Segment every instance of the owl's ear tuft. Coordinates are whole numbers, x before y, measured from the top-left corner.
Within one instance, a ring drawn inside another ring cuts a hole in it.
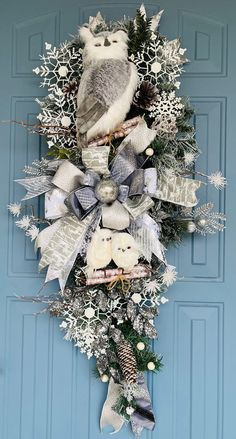
[[[118,35],[121,37],[121,38],[123,42],[127,43],[127,42],[129,38],[128,39],[128,34],[123,30],[119,30],[114,33]]]
[[[83,43],[85,44],[90,41],[93,37],[93,35],[91,31],[88,27],[84,26],[82,27],[81,27],[79,31],[79,35]]]

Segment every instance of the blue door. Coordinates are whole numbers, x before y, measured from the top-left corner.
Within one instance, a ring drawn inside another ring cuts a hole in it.
[[[233,219],[235,212],[233,175],[236,158],[235,145],[236,69],[235,52],[236,30],[236,3],[232,0],[172,0],[165,2],[161,0],[159,4],[146,2],[150,15],[165,7],[160,30],[170,38],[180,35],[192,62],[186,69],[183,79],[181,93],[189,95],[196,110],[195,122],[199,144],[203,153],[199,159],[199,167],[208,173],[220,168],[227,175],[229,183],[226,200],[223,192],[200,190],[201,201],[213,200],[217,208],[222,211],[227,207],[228,220],[226,233],[208,237],[190,236],[180,248],[169,251],[169,262],[175,264],[181,278],[169,292],[169,303],[163,307],[157,322],[159,334],[155,349],[163,355],[164,370],[148,380],[158,419],[156,430],[152,433],[143,433],[144,439],[230,439],[235,437],[236,361],[235,337],[236,331],[236,297],[234,287],[235,253],[235,234]],[[44,154],[45,147],[40,138],[15,125],[1,124],[0,197],[1,202],[0,291],[0,439],[95,439],[110,437],[99,432],[99,417],[107,387],[92,376],[93,363],[62,339],[57,321],[40,312],[44,307],[20,299],[16,296],[37,294],[44,280],[37,272],[37,260],[31,245],[8,217],[5,205],[21,198],[23,191],[12,182],[21,176],[21,167]],[[109,20],[133,15],[138,3],[88,0],[15,1],[8,0],[2,4],[0,19],[1,90],[0,120],[13,119],[34,122],[39,108],[34,99],[45,92],[38,88],[39,80],[31,71],[40,63],[38,54],[43,52],[45,41],[56,45],[76,33],[78,24],[86,22],[89,15],[95,15],[98,9]],[[133,437],[124,427],[116,439],[127,439]],[[36,204],[34,208],[40,210],[41,206]]]

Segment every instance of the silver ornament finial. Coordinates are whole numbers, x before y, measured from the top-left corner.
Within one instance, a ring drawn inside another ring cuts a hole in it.
[[[95,195],[97,199],[103,203],[109,204],[110,203],[116,200],[118,193],[119,190],[117,185],[114,180],[106,179],[108,180],[103,180],[98,183],[95,189]]]

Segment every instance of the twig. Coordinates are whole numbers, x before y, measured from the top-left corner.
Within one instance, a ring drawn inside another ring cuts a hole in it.
[[[1,121],[1,123],[12,123],[17,124],[25,128],[32,133],[36,133],[40,135],[51,136],[55,135],[68,136],[72,135],[76,138],[76,130],[72,128],[66,127],[62,127],[58,125],[44,124],[29,124],[25,122],[21,121],[13,120],[8,120],[4,121]],[[88,142],[88,147],[100,146],[111,142],[111,139],[116,139],[120,138],[125,137],[136,127],[141,120],[141,116],[137,116],[124,122],[119,128],[118,130],[108,135],[102,136],[92,140]],[[56,131],[51,131],[45,132],[49,128],[54,128]]]

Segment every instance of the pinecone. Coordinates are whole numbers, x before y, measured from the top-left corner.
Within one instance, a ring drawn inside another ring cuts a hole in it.
[[[136,106],[143,109],[148,109],[153,103],[157,101],[159,97],[159,93],[156,87],[151,82],[147,81],[143,81],[140,85],[134,97],[133,103]]]
[[[64,85],[63,92],[66,94],[64,95],[70,96],[72,94],[74,95],[78,90],[79,85],[79,81],[75,78],[72,79],[72,80]]]
[[[120,366],[123,374],[127,382],[132,384],[136,383],[137,379],[137,365],[135,356],[134,356],[132,348],[129,342],[125,341],[123,341],[117,345],[117,353]]]

